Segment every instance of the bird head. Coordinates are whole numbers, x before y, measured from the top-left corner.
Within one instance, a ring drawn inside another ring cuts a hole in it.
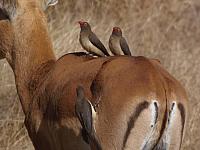
[[[80,23],[81,30],[91,30],[91,28],[88,22],[82,21],[78,21],[79,25]]]
[[[117,36],[122,36],[122,32],[121,28],[117,27],[113,27],[112,35],[113,34]]]

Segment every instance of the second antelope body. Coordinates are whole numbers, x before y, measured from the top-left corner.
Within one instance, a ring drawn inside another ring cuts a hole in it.
[[[8,14],[10,22],[0,22],[0,26],[6,23],[6,28],[0,27],[0,42],[0,59],[6,58],[14,73],[16,86],[19,97],[25,117],[25,124],[30,138],[36,150],[86,150],[90,149],[115,150],[149,150],[153,149],[158,150],[165,149],[176,150],[180,149],[184,134],[188,116],[187,101],[187,97],[184,89],[177,80],[170,75],[161,65],[158,61],[141,56],[137,57],[101,57],[95,58],[81,53],[67,54],[56,60],[53,51],[52,44],[47,31],[47,23],[41,6],[43,6],[40,0],[18,0],[17,5],[11,4],[14,1],[0,1],[0,9],[5,10]],[[55,0],[49,0],[47,4],[54,4]],[[100,53],[106,55],[105,51]]]

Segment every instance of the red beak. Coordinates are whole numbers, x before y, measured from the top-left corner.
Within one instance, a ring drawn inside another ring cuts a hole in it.
[[[121,29],[118,27],[114,27],[113,30],[113,32],[121,32]]]
[[[117,32],[118,30],[115,26],[113,29],[113,32]]]
[[[80,21],[77,22],[81,25],[79,26],[82,26],[84,22]]]

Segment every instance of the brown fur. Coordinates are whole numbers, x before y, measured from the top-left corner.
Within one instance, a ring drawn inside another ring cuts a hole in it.
[[[10,24],[9,20],[7,20],[7,15],[6,17],[0,9],[0,59],[8,58],[7,59],[10,64],[11,62],[11,51],[13,47],[13,33],[12,28]]]
[[[138,115],[137,120],[134,126],[134,133],[131,132],[132,137],[128,138],[127,144],[123,148],[123,142],[126,131],[128,127],[128,122],[131,116],[139,104],[145,101],[149,103],[154,99],[158,100],[159,105],[157,121],[155,134],[150,139],[150,148],[156,147],[159,142],[162,138],[166,125],[166,115],[169,111],[170,95],[176,95],[174,99],[181,103],[186,107],[186,102],[181,100],[186,100],[185,93],[181,85],[164,70],[158,63],[144,57],[128,57],[124,56],[101,58],[93,58],[86,56],[77,56],[73,54],[66,55],[56,61],[54,56],[51,42],[47,30],[46,21],[43,13],[38,6],[33,0],[27,1],[23,0],[19,0],[17,5],[22,6],[16,9],[18,15],[10,15],[14,38],[14,43],[12,51],[8,52],[11,56],[11,66],[14,72],[18,94],[26,117],[25,123],[30,137],[36,149],[45,150],[58,150],[71,149],[80,150],[90,148],[82,139],[80,131],[80,125],[74,111],[76,96],[76,89],[78,85],[82,85],[85,90],[85,95],[93,104],[98,101],[97,114],[97,120],[95,124],[96,132],[103,149],[107,150],[116,149],[128,149],[129,139],[134,141],[131,143],[141,147],[142,139],[150,129],[147,112]],[[187,114],[187,108],[185,113]]]

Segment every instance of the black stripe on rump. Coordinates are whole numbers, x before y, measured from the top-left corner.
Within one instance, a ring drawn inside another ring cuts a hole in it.
[[[157,123],[158,117],[158,106],[157,102],[154,102],[155,112],[156,110],[156,115],[154,125]],[[153,127],[153,126],[152,125],[152,127]]]
[[[125,147],[126,143],[131,131],[134,127],[135,123],[137,120],[142,111],[148,108],[149,107],[149,103],[146,101],[139,103],[136,108],[132,115],[131,114],[130,118],[128,122],[128,125],[126,126],[128,126],[124,137],[123,144],[123,148]]]
[[[183,105],[184,104],[179,103],[178,106],[179,112],[180,110],[182,124],[181,138],[180,148],[182,144],[182,142],[183,138],[182,140],[183,136],[184,129],[185,123],[185,109]]]

